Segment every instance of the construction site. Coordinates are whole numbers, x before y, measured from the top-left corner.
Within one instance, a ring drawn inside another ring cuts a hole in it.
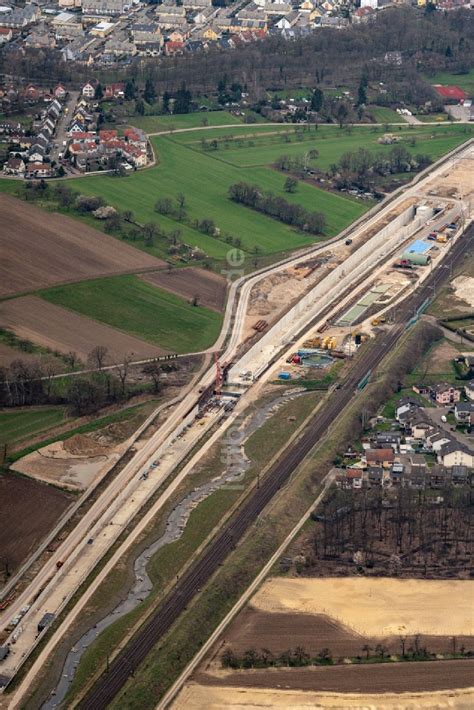
[[[352,357],[359,347],[394,318],[397,304],[416,288],[445,256],[453,238],[462,226],[464,218],[454,200],[421,198],[416,201],[411,198],[403,201],[384,218],[368,228],[355,231],[351,238],[341,241],[319,255],[262,279],[251,291],[243,331],[250,348],[239,362],[253,364],[240,370],[227,367],[230,386],[248,385],[276,362],[273,344],[277,330],[287,344],[295,343],[295,349],[274,372],[274,378],[284,380],[313,379],[315,371],[327,370],[338,360]],[[313,329],[307,330],[308,315],[314,307],[315,316],[323,311],[329,289],[339,296],[323,320],[315,317]],[[305,333],[298,325],[300,315],[304,315]]]
[[[2,683],[8,685],[33,649],[41,644],[39,625],[46,614],[52,614],[56,624],[15,692],[17,704],[25,698],[30,680],[94,593],[89,587],[70,609],[78,587],[104,558],[104,562],[93,588],[104,581],[153,516],[157,516],[184,480],[193,473],[202,455],[229,430],[233,423],[271,386],[280,381],[293,385],[304,379],[316,380],[343,362],[344,376],[329,383],[329,396],[296,441],[269,465],[269,470],[219,530],[163,598],[168,613],[153,612],[127,650],[126,662],[122,650],[112,659],[110,675],[98,679],[85,700],[92,707],[103,707],[118,693],[130,675],[197,594],[271,500],[286,483],[294,470],[321,438],[409,326],[418,319],[439,286],[449,277],[450,264],[463,257],[467,199],[433,194],[414,184],[409,189],[410,196],[398,195],[385,208],[332,241],[244,281],[238,299],[228,301],[226,328],[213,361],[208,353],[209,368],[190,395],[177,402],[163,426],[150,437],[92,505],[71,534],[55,550],[36,579],[13,600],[1,619],[4,630],[28,606],[17,629],[22,628],[1,668]],[[355,354],[373,338],[377,346]],[[179,518],[177,527],[182,531],[187,522],[186,516]],[[118,537],[129,525],[131,531],[123,540]],[[73,444],[66,453],[77,455]],[[429,190],[437,188],[433,177]],[[145,514],[135,517],[146,506]]]

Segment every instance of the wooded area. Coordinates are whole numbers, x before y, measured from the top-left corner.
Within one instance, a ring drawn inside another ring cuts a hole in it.
[[[180,90],[184,83],[194,96],[215,90],[225,76],[229,84],[237,81],[256,98],[266,89],[282,89],[300,86],[330,86],[341,85],[358,86],[362,73],[366,70],[368,80],[385,82],[384,101],[388,104],[393,100],[417,103],[437,98],[428,83],[422,80],[420,73],[433,74],[438,71],[467,72],[473,63],[474,55],[472,12],[461,9],[451,13],[425,12],[415,8],[390,8],[378,13],[372,22],[352,25],[345,29],[322,28],[307,36],[289,41],[276,36],[225,52],[211,46],[208,51],[167,58],[134,61],[127,70],[121,69],[119,78],[111,68],[98,73],[102,82],[128,78],[143,82],[149,77],[154,81],[159,93]],[[2,52],[0,69],[4,74],[21,75],[26,79],[51,82],[57,80],[79,83],[90,78],[90,69],[81,64],[63,61],[59,52],[48,50]],[[402,64],[391,63],[389,52],[401,52]]]

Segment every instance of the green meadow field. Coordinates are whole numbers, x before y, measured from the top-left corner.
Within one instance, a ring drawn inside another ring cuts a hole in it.
[[[167,350],[178,353],[197,351],[211,346],[219,334],[222,320],[222,315],[201,306],[194,306],[178,296],[153,286],[132,275],[110,277],[52,288],[39,292],[40,296],[50,302],[67,308],[157,344]]]
[[[362,147],[382,153],[390,151],[391,146],[377,143],[385,128],[367,126],[341,130],[336,126],[323,126],[307,131],[287,125],[241,125],[234,128],[213,128],[203,131],[192,131],[151,138],[159,164],[122,179],[108,176],[93,176],[68,183],[82,193],[101,195],[109,203],[120,209],[131,209],[136,219],[142,223],[154,221],[167,231],[180,230],[182,240],[191,246],[201,248],[211,259],[222,260],[229,248],[224,239],[226,234],[239,239],[243,250],[249,254],[276,255],[307,246],[323,238],[335,235],[364,213],[371,204],[322,190],[300,181],[296,193],[289,195],[283,191],[285,176],[271,167],[280,155],[303,156],[313,149],[318,150],[318,158],[309,161],[310,166],[324,170],[337,163],[344,152]],[[270,190],[313,211],[323,211],[327,223],[324,236],[317,237],[297,231],[271,218],[231,202],[228,197],[228,186],[241,180],[258,185],[263,190]],[[394,131],[413,154],[426,153],[435,160],[467,139],[472,127],[459,125],[442,126],[394,127]],[[185,195],[188,220],[180,223],[171,217],[158,214],[154,211],[154,204],[159,197],[175,198],[180,191]],[[211,218],[220,230],[221,239],[202,234],[189,222]],[[217,141],[218,149],[209,150],[204,142]]]
[[[385,131],[384,127],[364,126],[342,129],[336,126],[298,127],[286,124],[252,125],[236,124],[229,128],[215,126],[202,131],[179,132],[151,138],[157,158],[156,165],[123,178],[106,175],[97,175],[68,180],[67,184],[79,193],[102,196],[106,202],[122,210],[130,209],[138,223],[153,222],[168,234],[174,230],[180,229],[180,241],[203,250],[216,269],[220,268],[230,248],[229,237],[247,253],[246,270],[254,268],[254,256],[264,257],[268,264],[294,251],[337,234],[364,213],[374,203],[321,189],[308,182],[299,181],[295,193],[284,192],[285,174],[272,167],[282,154],[303,157],[311,150],[317,150],[317,156],[308,163],[315,168],[324,170],[339,160],[344,152],[362,147],[383,153],[392,148],[376,142]],[[40,292],[40,296],[47,300],[157,344],[167,350],[180,353],[203,350],[211,346],[217,337],[222,323],[222,316],[201,306],[194,307],[184,299],[153,286],[132,275],[127,275],[60,286]],[[313,211],[322,211],[327,219],[324,234],[316,236],[301,232],[267,216],[233,202],[228,197],[228,186],[239,181],[249,182]],[[469,138],[474,127],[455,124],[439,126],[392,126],[393,130],[412,153],[428,153],[434,160]],[[154,206],[158,198],[168,197],[174,200],[180,192],[185,196],[186,216],[183,222],[155,212]],[[145,246],[142,240],[129,243],[161,257],[168,258],[169,241],[161,234],[152,246]],[[219,238],[203,234],[196,227],[196,221],[211,218],[220,230]],[[1,180],[0,189],[16,192],[20,185],[18,181]],[[81,218],[100,230],[101,224],[88,215]],[[227,120],[228,114],[217,112],[205,115]],[[55,210],[55,204],[46,198],[45,207]],[[218,143],[210,151],[209,140]],[[72,216],[81,216],[73,211],[65,211]]]
[[[247,252],[266,255],[289,251],[309,245],[322,238],[299,232],[271,218],[234,203],[228,198],[228,189],[231,184],[242,180],[256,184],[264,190],[271,190],[314,211],[322,211],[326,215],[327,225],[324,236],[333,236],[362,214],[369,205],[301,183],[295,193],[290,195],[284,192],[285,176],[264,164],[249,168],[231,164],[229,160],[221,160],[219,156],[200,150],[200,140],[189,138],[193,133],[187,133],[189,143],[175,139],[179,136],[151,138],[158,158],[158,165],[148,170],[138,172],[124,179],[102,176],[70,181],[72,187],[83,193],[103,196],[107,202],[121,209],[131,209],[139,222],[154,221],[167,230],[179,228],[182,233],[182,240],[191,245],[200,247],[211,257],[219,259],[224,257],[229,247],[224,241],[203,234],[189,225],[154,212],[154,204],[159,197],[175,197],[180,192],[185,195],[188,217],[192,219],[212,218],[223,235],[227,234],[240,239],[242,249]],[[213,134],[213,130],[204,132]]]
[[[288,155],[292,157],[303,156],[309,151],[315,149],[320,154],[317,158],[308,162],[316,168],[325,170],[338,161],[343,153],[363,148],[383,154],[389,152],[392,146],[379,144],[378,139],[387,132],[383,126],[359,126],[352,129],[340,129],[335,126],[320,126],[317,130],[303,131],[298,134],[289,126],[268,127],[256,126],[252,132],[244,137],[240,131],[217,129],[206,132],[205,141],[218,140],[218,149],[205,153],[215,158],[241,168],[273,164],[281,155]],[[394,126],[388,131],[398,136],[412,154],[427,153],[434,161],[469,138],[474,130],[471,126],[453,124],[444,126]],[[202,134],[184,133],[175,137],[176,141],[196,150],[203,151]]]
[[[205,126],[238,125],[243,123],[243,117],[238,117],[226,111],[210,111],[206,112],[195,112],[187,114],[165,115],[156,115],[134,116],[130,120],[131,124],[149,133],[196,128],[197,127],[201,128]]]
[[[22,441],[31,437],[42,431],[46,430],[63,422],[65,418],[65,411],[63,407],[40,407],[42,408],[28,409],[17,411],[8,411],[0,412],[0,443],[8,442],[10,444]]]

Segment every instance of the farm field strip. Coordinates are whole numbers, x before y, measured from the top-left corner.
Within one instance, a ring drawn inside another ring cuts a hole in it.
[[[350,131],[324,126],[315,131],[303,132],[298,136],[290,130],[275,132],[269,135],[257,134],[249,137],[231,132],[215,134],[214,138],[221,139],[218,150],[206,151],[206,155],[222,160],[237,167],[246,168],[274,163],[283,154],[291,157],[302,156],[309,150],[316,149],[320,155],[309,163],[318,169],[327,170],[333,163],[337,163],[343,153],[361,148],[365,148],[381,154],[388,153],[393,146],[378,144],[378,140],[386,131],[381,127],[357,127]],[[403,144],[412,154],[427,153],[434,161],[467,139],[466,126],[432,126],[428,125],[414,128],[394,127],[388,131],[401,138]],[[202,142],[186,133],[172,139],[202,151]],[[226,135],[234,137],[226,144],[223,139]],[[211,137],[205,136],[206,140]]]
[[[7,473],[0,475],[0,518],[2,522],[2,535],[0,541],[0,556],[2,560],[8,560],[10,573],[13,573],[32,552],[74,500],[74,495],[60,490],[54,487],[16,474]]]
[[[460,635],[474,636],[474,618],[472,604],[474,580],[433,580],[349,577],[305,578],[280,578],[269,578],[249,603],[255,608],[267,612],[293,612],[311,614],[327,614],[356,633],[374,636],[389,636],[401,633],[445,636]]]
[[[66,354],[71,351],[76,352],[79,358],[85,362],[90,351],[98,345],[107,345],[111,358],[121,361],[125,354],[134,353],[137,359],[152,358],[165,353],[166,350],[103,324],[46,301],[35,296],[26,296],[0,302],[0,324],[5,325],[20,336],[53,350],[57,350]],[[74,291],[75,286],[69,288]]]
[[[32,408],[16,411],[4,411],[0,412],[0,442],[16,443],[63,422],[65,418],[65,410],[61,407],[43,407],[41,408]]]
[[[0,297],[45,287],[62,282],[130,272],[163,267],[163,262],[80,222],[58,214],[46,213],[34,206],[4,194],[0,194],[0,219],[2,226],[0,237],[0,247],[3,257],[0,266]]]
[[[135,276],[124,276],[85,282],[69,286],[60,286],[40,293],[43,299],[56,306],[68,309],[144,340],[172,352],[181,353],[201,350],[211,346],[219,335],[222,318],[218,313],[201,306],[195,306],[176,295],[145,282]]]
[[[227,283],[223,277],[213,272],[193,267],[148,273],[139,277],[148,283],[187,299],[193,299],[196,295],[199,300],[199,304],[219,312],[223,311],[226,299]]]
[[[431,710],[435,707],[456,707],[462,710],[472,708],[468,698],[465,704],[453,705],[444,704],[434,705],[431,700],[432,693],[451,689],[449,696],[453,693],[461,697],[474,698],[472,675],[472,659],[452,661],[426,661],[400,664],[396,663],[385,663],[307,668],[280,668],[273,671],[266,669],[233,673],[221,678],[206,679],[207,703],[212,695],[214,688],[233,686],[236,692],[234,702],[238,702],[240,688],[262,689],[265,695],[269,694],[270,703],[266,707],[275,707],[272,703],[272,688],[279,694],[280,689],[310,691],[314,693],[328,692],[335,693],[353,693],[357,690],[363,697],[367,694],[380,693],[382,701],[385,693],[416,693],[417,698],[422,693],[428,693],[431,697],[425,697],[426,705],[410,702],[406,705],[400,705],[400,700],[393,706],[392,710],[403,708],[424,708]],[[258,703],[251,704],[250,708],[265,707],[263,694],[257,695]],[[364,702],[361,707],[379,708],[384,707],[377,704],[369,706]],[[339,710],[344,707],[343,702],[337,702],[335,707]],[[175,710],[186,707],[178,702],[174,706]],[[469,689],[470,693],[466,694],[460,689]],[[203,707],[196,703],[193,707],[198,708]],[[314,708],[310,701],[307,707]]]
[[[239,117],[226,111],[203,111],[186,114],[162,115],[155,115],[135,116],[131,117],[129,123],[134,126],[140,128],[148,133],[177,129],[194,128],[198,127],[227,125],[234,124],[237,126],[243,123],[242,117]]]

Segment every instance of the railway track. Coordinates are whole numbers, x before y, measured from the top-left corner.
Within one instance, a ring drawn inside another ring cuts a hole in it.
[[[278,491],[289,479],[292,473],[326,432],[330,426],[351,400],[358,383],[371,371],[375,369],[390,351],[407,328],[407,324],[417,310],[447,278],[449,271],[441,265],[426,281],[397,311],[398,316],[397,323],[388,331],[378,336],[363,356],[357,359],[350,374],[333,393],[325,409],[311,419],[304,433],[292,449],[284,453],[234,514],[227,525],[213,540],[165,598],[157,610],[112,662],[108,671],[99,678],[78,706],[82,710],[101,710],[106,708],[156,644],[170,628],[194,597],[206,583]],[[451,249],[447,258],[453,265],[461,259],[465,250],[472,244],[474,233],[472,226]]]

